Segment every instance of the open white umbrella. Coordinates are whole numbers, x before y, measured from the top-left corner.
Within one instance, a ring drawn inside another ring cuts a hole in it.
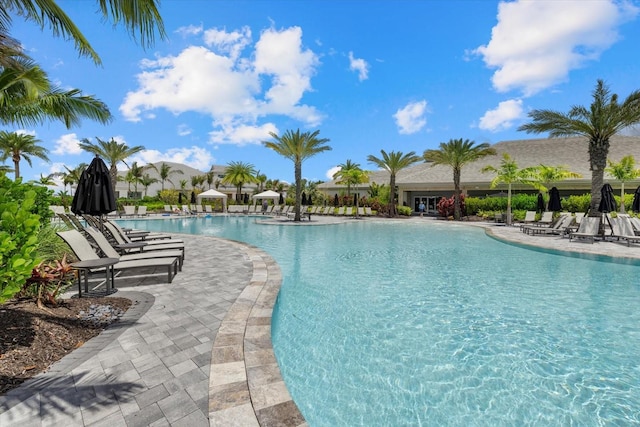
[[[205,191],[197,195],[197,198],[200,200],[204,198],[222,199],[223,205],[223,212],[226,212],[226,205],[227,195],[224,194],[214,189],[210,189],[210,190]]]
[[[276,192],[271,190],[268,190],[254,195],[251,197],[255,200],[260,199],[268,199],[279,200],[280,196],[280,194]]]

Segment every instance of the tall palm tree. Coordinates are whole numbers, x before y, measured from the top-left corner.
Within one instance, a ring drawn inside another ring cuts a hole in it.
[[[617,180],[621,182],[621,193],[620,197],[621,199],[619,211],[621,213],[625,213],[624,196],[624,186],[625,182],[638,178],[640,175],[640,169],[635,169],[635,158],[631,155],[623,157],[620,162],[616,163],[608,160],[609,167],[605,169],[606,172]]]
[[[294,164],[294,174],[296,190],[294,209],[295,214],[294,221],[301,221],[301,215],[300,209],[302,188],[301,189],[302,171],[302,163],[307,159],[325,151],[329,151],[333,148],[325,144],[330,141],[328,138],[319,138],[319,130],[301,133],[298,128],[296,131],[288,130],[281,136],[273,132],[268,133],[275,141],[263,141],[264,145],[282,156],[291,160]]]
[[[181,170],[177,169],[173,170],[171,166],[163,162],[162,162],[159,169],[155,164],[150,164],[149,166],[158,173],[160,179],[161,185],[161,191],[165,191],[165,187],[164,183],[167,181],[171,183],[175,188],[175,184],[169,178],[174,174],[178,174],[182,175],[185,173]]]
[[[534,110],[529,113],[530,123],[521,126],[517,129],[529,133],[548,133],[550,137],[584,136],[589,140],[589,153],[590,169],[592,173],[590,214],[596,214],[601,198],[601,188],[604,183],[604,176],[610,144],[610,138],[621,131],[634,125],[640,123],[640,90],[633,91],[623,102],[619,104],[617,94],[612,94],[604,81],[599,79],[592,94],[593,100],[589,108],[582,106],[574,106],[566,113],[549,110]]]
[[[85,138],[82,139],[79,145],[81,149],[101,157],[109,164],[109,169],[113,193],[116,194],[115,189],[117,181],[117,164],[121,162],[128,166],[125,161],[129,157],[145,149],[143,146],[138,146],[130,147],[124,143],[120,143],[113,139],[106,141],[96,137],[97,143],[92,143],[89,139]]]
[[[60,172],[56,174],[62,178],[63,184],[66,187],[68,184],[71,191],[73,185],[79,183],[81,175],[88,166],[86,163],[81,163],[73,169],[70,169],[66,166],[64,166],[67,172]]]
[[[37,157],[48,162],[48,150],[37,144],[41,141],[32,135],[14,132],[0,131],[0,161],[4,162],[10,158],[13,162],[16,181],[20,176],[20,160],[24,159],[31,167],[32,163],[31,157]]]
[[[144,174],[139,180],[140,184],[144,187],[144,197],[147,197],[148,187],[155,183],[159,182],[160,181],[156,178],[152,177],[148,174]]]
[[[78,125],[83,117],[105,124],[110,122],[112,117],[107,105],[92,96],[83,95],[79,89],[64,90],[51,83],[46,73],[30,59],[19,59],[21,66],[17,68],[3,68],[0,73],[0,123],[24,126],[32,126],[41,124],[48,119],[58,120],[63,122],[67,128]]]
[[[332,178],[335,180],[340,180],[344,182],[347,186],[347,196],[350,196],[351,183],[349,179],[344,180],[344,177],[349,175],[352,170],[361,170],[359,163],[352,162],[350,159],[347,159],[345,163],[339,164],[338,167],[340,168],[337,172],[333,174]]]
[[[134,192],[137,194],[138,185],[144,173],[144,171],[149,167],[145,166],[140,166],[137,162],[133,162],[130,167],[126,175],[125,180],[131,184],[132,182],[134,185]]]
[[[511,208],[512,184],[521,183],[532,185],[532,177],[535,172],[535,168],[529,168],[519,169],[515,160],[512,159],[508,153],[503,153],[503,158],[501,161],[499,168],[489,165],[481,169],[482,173],[491,172],[497,174],[490,183],[491,189],[502,183],[508,185],[507,200],[507,225],[511,225],[512,221]]]
[[[260,192],[264,191],[266,180],[267,182],[267,176],[264,174],[260,173],[260,171],[257,171],[255,176],[258,184],[258,192]]]
[[[4,0],[0,9],[0,52],[19,50],[14,40],[8,36],[8,31],[12,21],[12,15],[18,16],[23,19],[33,22],[42,28],[50,27],[54,35],[73,40],[77,50],[81,56],[88,56],[97,64],[101,63],[100,58],[74,23],[58,5],[55,0]],[[144,47],[153,45],[156,31],[163,40],[166,36],[162,19],[158,10],[158,0],[99,0],[96,1],[101,19],[112,21],[113,25],[122,24],[130,35]]]
[[[533,171],[534,187],[542,191],[548,192],[551,185],[553,183],[573,178],[580,178],[583,176],[578,173],[570,171],[566,166],[550,166],[542,164],[538,166],[530,168]]]
[[[424,152],[423,157],[426,162],[431,162],[431,166],[442,165],[450,166],[453,170],[454,190],[454,219],[459,220],[461,216],[460,201],[460,180],[462,167],[479,159],[489,155],[495,155],[496,151],[487,143],[483,143],[476,145],[474,141],[459,139],[452,139],[446,143],[440,143],[439,149],[431,149]]]
[[[244,184],[256,182],[255,175],[256,171],[254,165],[240,161],[233,161],[227,164],[224,178],[222,178],[222,184],[229,184],[235,186],[237,190],[236,201],[240,202],[242,195],[242,188]]]
[[[388,206],[388,214],[391,218],[397,216],[396,202],[396,187],[395,185],[397,173],[406,168],[420,161],[420,157],[418,156],[412,151],[406,154],[405,153],[392,151],[386,154],[385,150],[381,150],[381,159],[371,154],[367,158],[368,161],[389,172],[390,176],[390,192]]]

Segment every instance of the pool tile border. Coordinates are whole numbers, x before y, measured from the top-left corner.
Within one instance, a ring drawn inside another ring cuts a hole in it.
[[[254,246],[240,242],[229,241],[244,250],[246,258],[253,263],[253,272],[250,282],[230,308],[220,326],[213,345],[209,379],[209,426],[240,426],[244,427],[263,426],[307,426],[305,419],[292,399],[284,382],[274,354],[271,338],[271,327],[272,313],[282,282],[281,270],[275,261],[263,251]]]

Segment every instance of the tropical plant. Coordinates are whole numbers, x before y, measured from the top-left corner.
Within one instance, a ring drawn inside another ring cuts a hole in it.
[[[460,181],[462,168],[466,165],[489,155],[495,155],[496,151],[487,143],[483,143],[476,145],[474,141],[459,139],[452,139],[445,143],[440,143],[439,149],[434,149],[426,150],[423,155],[425,162],[431,162],[431,166],[442,165],[450,166],[453,171],[454,191],[455,202],[454,211],[454,219],[459,221],[461,217],[460,194],[461,196]]]
[[[325,151],[329,151],[333,148],[325,144],[330,141],[328,138],[318,138],[319,130],[301,133],[299,129],[295,131],[287,130],[281,137],[273,132],[268,133],[275,141],[263,141],[264,145],[284,157],[289,159],[294,163],[295,195],[294,213],[295,211],[294,221],[301,221],[301,214],[300,210],[302,187],[301,189],[302,171],[302,163],[307,159]]]
[[[171,176],[175,174],[183,175],[185,173],[181,170],[177,169],[173,170],[171,166],[163,162],[162,162],[159,169],[155,164],[150,164],[149,167],[155,170],[159,174],[161,185],[161,191],[165,191],[165,187],[164,183],[167,181],[175,187],[175,185],[170,179]]]
[[[120,143],[113,139],[106,141],[96,137],[97,143],[92,143],[89,139],[85,138],[82,139],[79,145],[81,149],[99,156],[109,164],[109,170],[112,188],[114,195],[116,194],[115,188],[116,186],[118,176],[117,171],[117,164],[121,162],[128,166],[125,160],[132,155],[144,150],[144,146],[138,146],[130,147],[125,143]]]
[[[349,189],[351,185],[356,186],[369,182],[369,172],[361,169],[358,164],[358,166],[354,166],[349,169],[342,170],[339,180],[335,182],[343,185],[347,185]],[[355,217],[358,218],[359,198],[355,197],[356,203],[355,202],[356,212]]]
[[[78,184],[80,180],[82,174],[88,165],[85,163],[81,163],[73,169],[70,169],[66,166],[64,166],[67,172],[62,172],[58,174],[63,178],[63,184],[65,187],[69,185],[70,190],[74,184]]]
[[[0,131],[0,161],[5,162],[10,157],[14,165],[15,179],[20,178],[20,160],[23,159],[31,166],[32,164],[31,157],[37,157],[48,162],[48,150],[42,146],[38,145],[41,141],[32,135],[14,132]]]
[[[548,192],[552,183],[562,181],[566,179],[576,178],[580,178],[583,176],[578,173],[570,171],[564,166],[549,166],[541,164],[541,165],[531,168],[533,173],[532,178],[533,178],[532,185],[541,191]]]
[[[344,180],[343,177],[348,175],[351,171],[357,169],[361,171],[360,164],[353,162],[348,158],[345,163],[339,164],[338,167],[340,168],[337,172],[333,174],[332,178],[335,180],[340,180],[342,184],[347,185],[347,195],[350,196],[351,184],[350,179]]]
[[[619,209],[619,213],[625,213],[625,199],[624,186],[625,182],[638,178],[640,175],[640,169],[635,169],[635,161],[632,155],[625,156],[617,163],[608,160],[609,167],[605,169],[606,172],[617,180],[621,182],[620,208]]]
[[[3,303],[12,297],[21,290],[32,270],[39,262],[35,254],[38,242],[38,231],[40,227],[39,216],[33,212],[37,196],[35,191],[24,187],[20,180],[13,182],[4,175],[0,175],[0,303]]]
[[[91,96],[83,95],[79,89],[64,90],[51,83],[46,73],[30,59],[19,59],[20,67],[14,68],[4,67],[0,73],[0,123],[27,126],[39,125],[48,120],[59,120],[68,128],[79,124],[82,118],[88,118],[104,124],[109,123],[112,117],[108,107],[101,101]]]
[[[393,217],[397,216],[396,201],[396,185],[395,185],[397,173],[406,168],[420,161],[420,157],[418,156],[412,151],[406,154],[399,152],[392,151],[388,153],[381,149],[381,159],[371,154],[367,158],[368,161],[389,172],[390,176],[390,195],[388,203],[388,216]]]
[[[529,113],[530,123],[521,126],[517,129],[529,133],[548,133],[550,137],[582,136],[588,138],[589,144],[589,160],[592,173],[591,186],[591,199],[590,212],[596,214],[601,198],[601,188],[604,183],[604,176],[610,144],[611,137],[622,131],[640,122],[640,90],[633,91],[622,103],[618,103],[618,94],[612,94],[604,81],[599,79],[592,94],[593,100],[589,108],[582,106],[574,106],[566,113],[549,110],[534,110]]]
[[[247,183],[252,183],[256,182],[255,175],[256,171],[254,165],[240,161],[233,161],[227,164],[224,178],[222,179],[222,183],[233,185],[237,189],[236,202],[242,202],[242,187]]]
[[[451,217],[455,217],[455,211],[456,199],[455,195],[449,198],[443,196],[438,202],[436,206],[437,210],[441,216],[447,218]],[[464,212],[466,208],[465,203],[465,196],[462,194],[459,199],[460,203],[460,209]]]
[[[147,168],[147,166],[140,166],[137,162],[133,162],[129,168],[125,176],[125,181],[129,183],[129,188],[128,192],[130,193],[130,185],[134,183],[134,191],[137,195],[138,191],[138,185],[143,176],[144,172]],[[129,195],[126,196],[129,197]]]
[[[81,56],[88,56],[97,64],[101,63],[100,58],[74,23],[54,0],[5,0],[0,9],[2,20],[0,27],[0,53],[21,52],[20,43],[8,36],[8,30],[12,22],[12,14],[37,24],[42,29],[49,27],[54,35],[73,40],[76,48]],[[163,22],[158,9],[158,0],[132,0],[128,1],[116,0],[96,0],[102,20],[111,21],[114,25],[122,24],[133,39],[140,42],[143,47],[149,47],[153,45],[156,31],[163,40],[166,36]]]
[[[512,208],[511,204],[512,194],[512,184],[516,184],[519,183],[532,185],[531,177],[532,177],[535,169],[529,168],[519,169],[515,160],[512,159],[508,153],[503,153],[503,158],[501,161],[499,169],[491,165],[486,166],[481,170],[483,173],[490,172],[497,174],[490,183],[490,187],[493,188],[500,184],[506,184],[508,188],[507,195],[507,225],[511,225],[512,219]]]
[[[155,183],[159,182],[160,181],[156,178],[152,177],[148,174],[144,174],[140,179],[139,182],[144,188],[144,197],[147,197],[148,187]]]

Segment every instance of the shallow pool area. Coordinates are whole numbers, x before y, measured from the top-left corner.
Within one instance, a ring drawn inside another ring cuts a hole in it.
[[[272,255],[283,271],[283,284],[273,316],[273,345],[287,386],[310,426],[365,425],[623,425],[640,423],[640,315],[637,308],[640,300],[639,266],[530,250],[488,238],[482,229],[453,224],[357,221],[347,224],[306,227],[255,224],[255,217],[213,217],[121,222],[126,225],[153,230],[218,236],[252,243]]]

